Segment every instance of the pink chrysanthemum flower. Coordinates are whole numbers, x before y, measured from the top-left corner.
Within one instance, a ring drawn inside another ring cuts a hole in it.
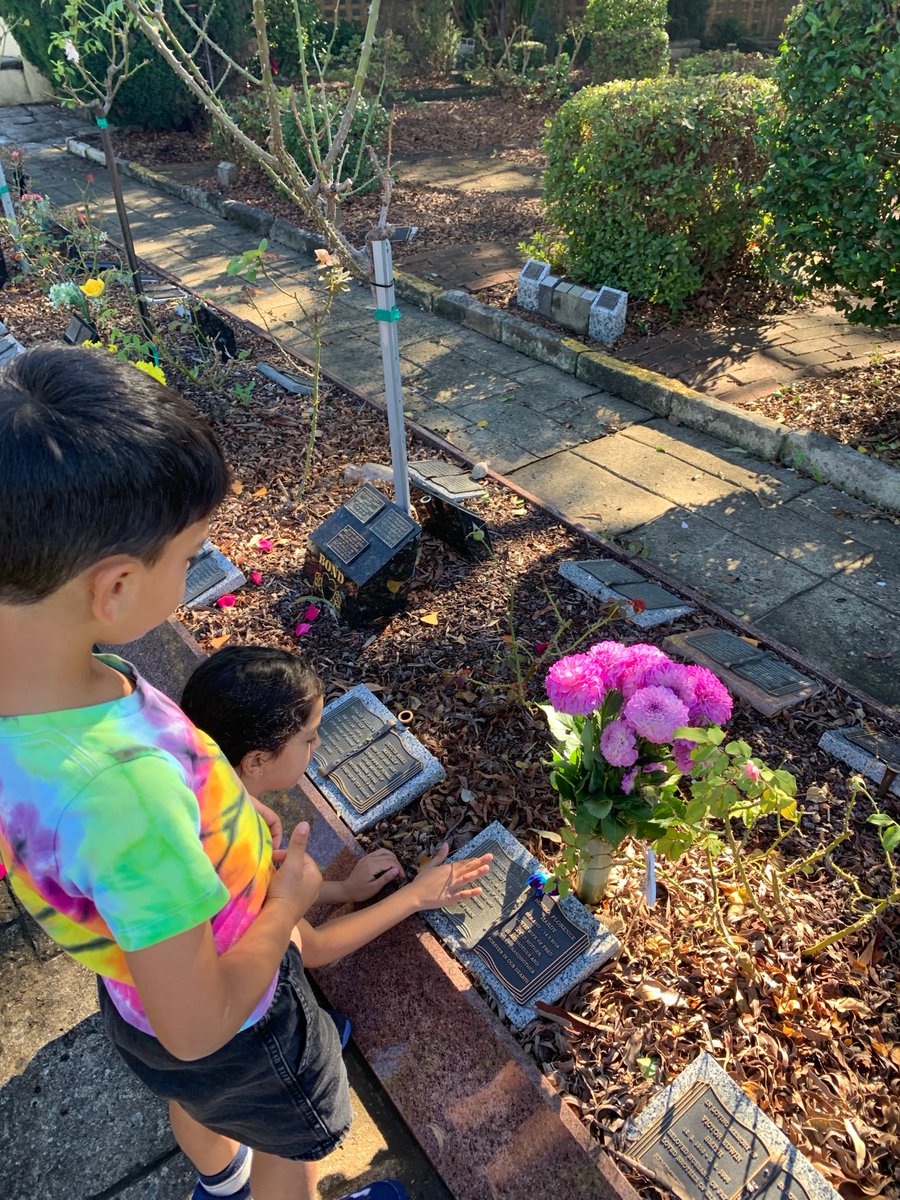
[[[618,688],[627,701],[641,688],[647,686],[647,678],[651,671],[670,663],[668,657],[656,647],[648,644],[640,643],[628,648],[626,656],[616,667],[619,680]]]
[[[602,703],[605,688],[588,654],[575,654],[564,657],[552,665],[546,677],[545,685],[552,707],[559,712],[571,715],[588,715]]]
[[[660,686],[668,688],[676,694],[689,708],[694,698],[694,683],[687,666],[669,660],[650,667],[644,674],[644,686]]]
[[[699,665],[690,665],[685,669],[689,672],[694,688],[694,697],[689,707],[690,723],[705,725],[726,723],[731,716],[733,704],[730,694],[713,672]]]
[[[600,749],[603,756],[610,765],[618,767],[630,767],[637,761],[638,753],[635,735],[625,722],[620,720],[614,720],[605,727],[600,738]]]
[[[678,770],[684,775],[690,775],[695,765],[692,758],[691,753],[697,743],[683,739],[679,739],[673,742],[673,756]]]
[[[623,710],[623,717],[638,735],[654,743],[665,743],[671,741],[675,730],[688,722],[688,707],[668,688],[654,686],[638,689],[626,703]]]
[[[621,785],[622,790],[625,795],[630,795],[633,790],[635,780],[641,768],[635,766],[625,773],[622,778]]]
[[[586,653],[596,669],[606,688],[618,688],[618,667],[626,661],[629,653],[629,648],[616,641],[607,640],[596,644]]]

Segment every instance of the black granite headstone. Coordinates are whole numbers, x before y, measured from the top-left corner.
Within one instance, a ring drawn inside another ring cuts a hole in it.
[[[443,912],[456,927],[462,944],[485,963],[519,1004],[527,1005],[558,975],[588,949],[589,935],[568,918],[553,898],[539,896],[528,884],[528,871],[510,858],[498,843],[492,842],[480,848],[480,852],[494,854],[490,871],[478,881],[482,892]]]
[[[379,617],[391,615],[403,607],[419,555],[421,528],[406,513],[371,485],[366,484],[324,522],[309,538],[304,571],[310,582],[310,589],[333,604],[341,619],[350,624],[364,624]]]

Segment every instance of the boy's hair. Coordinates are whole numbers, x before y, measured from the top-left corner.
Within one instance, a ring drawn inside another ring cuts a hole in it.
[[[186,401],[144,372],[95,349],[39,346],[16,357],[0,375],[0,603],[31,604],[46,598],[88,567],[112,554],[128,554],[152,565],[172,538],[190,525],[209,516],[228,491],[228,470],[211,429]]]
[[[253,646],[230,646],[217,652],[197,667],[186,684],[181,701],[182,710],[196,726],[213,738],[233,766],[238,767],[245,754],[261,750],[276,754],[308,723],[316,700],[323,695],[323,684],[317,674],[294,654],[277,648]]]

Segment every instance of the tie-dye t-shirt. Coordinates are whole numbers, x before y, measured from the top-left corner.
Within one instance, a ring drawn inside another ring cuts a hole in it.
[[[153,1033],[131,977],[124,952],[143,949],[211,920],[217,951],[224,954],[242,935],[261,909],[272,870],[272,837],[234,771],[215,743],[189,721],[179,708],[115,655],[100,655],[102,661],[126,675],[135,685],[130,695],[102,704],[56,712],[0,719],[0,855],[17,898],[62,949],[103,977],[109,994],[123,1018],[144,1032]],[[267,1008],[276,984],[274,978],[244,1028],[253,1023]]]

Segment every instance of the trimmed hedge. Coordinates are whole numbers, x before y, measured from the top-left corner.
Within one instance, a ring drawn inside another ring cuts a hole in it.
[[[751,75],[755,77],[769,79],[773,77],[776,60],[757,53],[743,53],[739,51],[712,50],[680,60],[675,66],[676,74],[688,78],[699,78],[727,74]]]
[[[669,61],[669,38],[663,29],[652,27],[639,28],[598,33],[593,36],[591,64],[594,84],[601,84],[617,80],[643,79],[660,76],[667,73]]]
[[[548,155],[544,201],[550,220],[566,234],[565,267],[568,277],[595,286],[610,284],[627,290],[632,296],[667,304],[676,315],[709,278],[746,260],[759,220],[753,194],[769,162],[756,137],[758,109],[771,105],[774,89],[770,83],[750,78],[726,76],[699,81],[669,78],[585,88],[560,108],[544,145]]]
[[[589,29],[595,33],[615,31],[633,30],[646,27],[665,28],[668,16],[667,0],[589,0],[585,14],[585,21]]]
[[[803,280],[805,287],[838,287],[850,294],[835,300],[851,321],[879,325],[900,321],[900,44],[897,0],[809,0],[792,12],[785,30],[785,46],[774,75],[783,105],[783,115],[766,123],[773,161],[763,185],[761,203],[770,215],[780,267]]]
[[[109,118],[116,125],[132,125],[147,129],[180,129],[194,122],[200,110],[200,105],[143,35],[135,34],[131,54],[131,67],[146,63],[123,85],[117,96]],[[15,27],[15,35],[24,58],[51,81],[55,80],[53,63],[62,53],[50,47],[50,35],[66,26],[63,15],[67,0],[0,0],[0,17]],[[218,0],[210,26],[211,35],[230,53],[239,53],[246,40],[250,17],[250,0]],[[84,61],[95,77],[103,78],[108,60],[101,52],[85,53]],[[190,45],[193,38],[187,25],[171,13],[170,19],[177,34]]]

